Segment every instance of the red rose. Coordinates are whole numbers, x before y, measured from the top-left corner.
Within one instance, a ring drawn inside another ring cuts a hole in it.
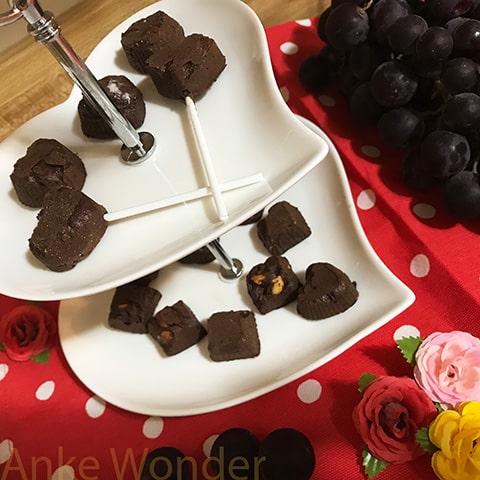
[[[48,350],[54,343],[57,330],[56,320],[52,313],[45,309],[37,306],[27,305],[22,305],[14,308],[2,316],[0,320],[0,342],[4,347],[9,358],[15,361],[24,361],[29,359],[33,356]]]
[[[388,463],[402,463],[412,460],[426,452],[417,444],[415,437],[418,430],[429,425],[436,415],[437,411],[434,405],[427,395],[417,385],[414,380],[406,377],[380,376],[372,381],[366,388],[360,402],[353,411],[353,420],[355,427],[373,456]]]

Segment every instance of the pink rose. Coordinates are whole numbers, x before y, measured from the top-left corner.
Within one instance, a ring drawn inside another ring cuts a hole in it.
[[[463,401],[480,401],[480,340],[468,333],[460,331],[454,331],[443,333],[435,332],[428,336],[420,345],[415,356],[414,376],[418,384],[434,402],[438,402],[449,408],[454,408]]]
[[[379,459],[389,463],[402,463],[411,461],[426,452],[416,443],[416,434],[418,430],[429,425],[436,415],[437,411],[433,403],[411,378],[405,377],[381,376],[373,380],[365,389],[361,400],[353,412],[353,421],[356,429],[372,455]]]
[[[0,320],[0,342],[4,347],[8,357],[12,360],[17,361],[24,361],[28,360],[33,356],[48,350],[53,344],[55,340],[57,329],[56,321],[54,315],[46,309],[37,306],[27,305],[21,305],[14,308],[2,316]]]

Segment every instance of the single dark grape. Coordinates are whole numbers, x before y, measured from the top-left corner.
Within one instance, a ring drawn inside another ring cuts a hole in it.
[[[387,31],[388,43],[393,52],[397,54],[412,54],[415,50],[415,43],[418,37],[428,29],[428,25],[424,18],[418,15],[410,14],[396,20]]]
[[[379,133],[386,142],[395,148],[405,149],[411,147],[421,139],[424,131],[424,123],[422,119],[413,112],[405,108],[401,107],[395,109],[387,110],[380,118],[377,126]]]
[[[408,15],[411,13],[411,9],[407,1],[403,0],[377,0],[369,10],[372,34],[376,42],[386,45],[388,42],[388,29],[400,18]]]
[[[474,4],[474,0],[428,0],[426,3],[426,13],[430,19],[440,25],[453,18],[461,16],[468,12]]]
[[[332,73],[330,62],[319,54],[315,54],[308,57],[302,62],[299,68],[299,78],[302,84],[308,91],[315,92],[328,85]]]
[[[480,50],[480,20],[472,19],[468,19],[456,28],[453,35],[454,46],[456,55],[461,55],[469,57]]]
[[[349,57],[349,66],[356,77],[362,82],[370,79],[373,73],[378,66],[389,59],[389,53],[387,49],[377,44],[367,41],[352,48]]]
[[[349,110],[354,118],[361,123],[366,124],[376,124],[381,116],[385,112],[385,107],[377,103],[372,94],[371,82],[367,81],[359,85],[352,93],[349,99]]]
[[[258,477],[259,457],[258,452],[260,443],[256,437],[246,429],[240,428],[232,428],[221,433],[214,442],[211,451],[210,464],[215,476],[224,480],[235,480],[241,477],[250,480],[254,480],[256,473]]]
[[[462,171],[448,179],[444,186],[442,194],[442,200],[444,205],[449,212],[456,217],[461,218],[476,218],[480,217],[480,181],[479,176],[476,172],[470,171]]]
[[[332,9],[329,14],[325,24],[325,35],[328,43],[337,50],[344,51],[348,51],[354,46],[366,40],[369,32],[369,19],[367,13],[354,3],[349,2],[343,3]]]
[[[273,431],[269,434],[260,445],[259,456],[264,459],[260,465],[260,469],[262,476],[265,480],[306,480],[310,479],[314,471],[316,462],[315,453],[309,440],[304,434],[297,430],[289,428],[284,428]]]
[[[407,104],[412,98],[415,93],[418,83],[416,76],[410,68],[404,63],[397,60],[393,60],[382,63],[374,72],[371,79],[372,91],[373,96],[378,103],[386,107],[395,107]]]
[[[452,51],[453,47],[453,37],[448,29],[438,26],[434,26],[429,28],[422,34],[418,38],[416,44],[415,53],[418,60],[425,63],[430,64],[441,62],[447,59]]]
[[[355,89],[362,83],[358,79],[353,73],[348,65],[343,65],[338,74],[338,86],[341,93],[348,97],[352,95]]]
[[[185,461],[185,456],[181,451],[174,447],[160,447],[149,452],[145,459],[142,469],[140,480],[154,480],[160,478],[167,480],[188,480],[190,477],[190,471],[189,462]]]
[[[442,120],[447,128],[462,135],[468,135],[480,129],[480,96],[471,92],[465,92],[450,97],[446,102],[444,110],[442,114]]]
[[[331,2],[331,6],[334,8],[342,3],[348,3],[346,2],[357,4],[355,5],[361,6],[365,3],[364,0],[332,0]]]
[[[332,10],[332,6],[329,6],[321,13],[318,19],[317,24],[317,34],[322,41],[327,42],[326,31],[326,22]]]
[[[456,17],[452,19],[445,23],[444,27],[448,29],[453,36],[456,29],[462,24],[469,19],[465,17]]]
[[[440,180],[445,179],[463,170],[470,160],[471,153],[469,144],[466,137],[457,133],[446,130],[436,130],[427,135],[422,141],[420,149],[420,169],[429,174],[433,177]]]
[[[444,66],[440,78],[441,82],[448,92],[453,95],[459,93],[471,91],[479,79],[479,66],[472,60],[465,57],[459,57],[448,60]]]
[[[401,178],[405,185],[410,189],[416,192],[421,192],[429,190],[439,182],[428,172],[425,172],[422,168],[421,155],[417,148],[408,152],[402,161],[401,172]]]

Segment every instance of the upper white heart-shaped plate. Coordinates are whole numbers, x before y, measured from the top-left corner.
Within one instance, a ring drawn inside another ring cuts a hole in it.
[[[105,291],[168,265],[227,232],[289,189],[323,159],[329,150],[326,142],[303,125],[291,112],[281,96],[273,76],[264,29],[255,13],[240,0],[163,0],[142,10],[118,26],[99,43],[86,62],[95,77],[123,74],[139,87],[144,95],[147,109],[145,124],[138,130],[151,132],[159,145],[154,157],[139,166],[127,166],[120,161],[120,141],[96,141],[82,136],[77,115],[77,105],[82,95],[76,86],[67,101],[35,117],[10,135],[0,146],[0,209],[2,213],[0,228],[0,262],[2,269],[0,293],[29,300],[53,300],[77,297]],[[160,97],[149,78],[134,71],[129,65],[121,47],[121,35],[134,21],[163,10],[183,26],[186,33],[200,33],[214,38],[227,59],[227,67],[204,97],[197,102],[199,117],[219,183],[258,173],[263,174],[264,182],[225,193],[224,198],[229,215],[227,222],[219,222],[212,198],[208,197],[110,224],[105,235],[92,253],[72,270],[60,273],[49,271],[36,260],[28,249],[28,240],[36,224],[36,211],[19,204],[9,176],[17,159],[24,155],[28,146],[39,138],[55,138],[80,156],[87,168],[87,179],[83,191],[111,212],[197,189],[208,185],[197,151],[184,103]]]

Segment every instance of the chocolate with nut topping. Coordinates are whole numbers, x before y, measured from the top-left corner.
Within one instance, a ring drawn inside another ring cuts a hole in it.
[[[295,273],[293,272],[290,264],[286,258],[278,256],[271,256],[263,264],[259,264],[253,267],[246,276],[247,290],[253,302],[261,314],[265,314],[273,310],[284,306],[296,299],[298,290],[301,284]]]
[[[179,301],[173,305],[165,307],[156,314],[148,323],[148,331],[153,338],[160,344],[166,355],[170,356],[175,355],[183,351],[197,343],[206,335],[206,330],[188,306],[183,301]]]
[[[152,287],[131,284],[128,284],[117,287],[111,303],[108,321],[109,326],[116,329],[136,333],[147,333],[147,323],[153,315],[156,307],[161,297],[161,293]]]

